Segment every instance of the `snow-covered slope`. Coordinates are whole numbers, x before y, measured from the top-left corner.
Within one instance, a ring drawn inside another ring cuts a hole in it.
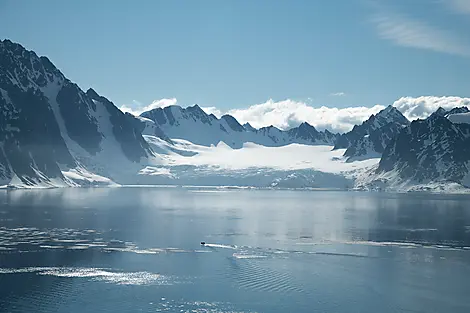
[[[299,127],[293,128],[287,131],[283,131],[273,126],[256,129],[247,124],[242,126],[233,116],[225,115],[219,119],[212,114],[208,115],[197,105],[185,108],[173,105],[163,108],[158,108],[141,114],[142,117],[152,120],[172,139],[182,139],[187,140],[196,144],[207,146],[216,145],[221,141],[233,148],[242,148],[244,143],[250,142],[269,147],[287,145],[293,143],[333,145],[337,136],[327,131],[323,132],[319,132],[312,126],[307,123],[303,123]]]

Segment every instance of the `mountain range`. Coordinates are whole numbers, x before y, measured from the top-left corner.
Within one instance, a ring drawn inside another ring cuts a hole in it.
[[[256,129],[247,123],[242,125],[232,115],[224,115],[219,118],[196,105],[184,108],[176,105],[150,110],[138,116],[122,112],[109,100],[92,89],[85,91],[64,76],[47,57],[40,56],[9,40],[2,40],[0,44],[0,185],[11,187],[87,186],[129,184],[235,184],[262,187],[330,187],[397,190],[398,186],[430,186],[434,184],[470,187],[470,112],[465,106],[448,111],[440,108],[425,120],[408,121],[396,107],[389,106],[346,133],[338,134],[319,130],[306,122],[285,131],[272,126]]]

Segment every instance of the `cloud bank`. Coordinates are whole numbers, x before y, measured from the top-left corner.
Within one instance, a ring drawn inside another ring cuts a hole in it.
[[[247,108],[230,110],[227,113],[235,117],[242,124],[248,122],[255,128],[272,125],[282,129],[286,129],[297,126],[301,123],[306,121],[320,130],[327,129],[334,132],[342,132],[350,130],[355,124],[359,124],[372,115],[380,111],[385,106],[379,105],[372,107],[331,108],[324,106],[315,108],[303,102],[288,99],[276,102],[273,100],[269,100],[265,103],[253,105]]]
[[[323,106],[321,107],[314,107],[304,102],[289,99],[281,101],[268,100],[264,103],[254,105],[243,108],[226,111],[221,110],[216,107],[201,107],[208,114],[213,114],[219,117],[224,114],[229,114],[233,116],[242,124],[248,122],[254,127],[258,128],[272,125],[282,129],[286,129],[297,126],[301,123],[306,121],[320,130],[328,130],[334,132],[346,132],[352,129],[354,125],[360,124],[374,114],[385,108],[385,105],[376,105],[372,107],[358,107],[336,108]],[[447,109],[464,106],[470,107],[470,98],[452,97],[423,96],[421,97],[403,97],[395,101],[393,105],[405,115],[408,119],[413,120],[420,118],[426,118],[440,107]],[[134,114],[142,112],[142,110],[148,108],[163,107],[177,103],[176,99],[163,99],[154,102],[148,106],[142,108],[126,110]]]
[[[137,116],[146,111],[148,111],[157,108],[165,107],[178,104],[177,103],[177,99],[175,98],[163,98],[165,99],[155,100],[150,104],[146,106],[143,106],[142,104],[135,100],[132,102],[134,103],[132,106],[124,104],[119,109],[123,112],[127,112]]]
[[[422,96],[417,98],[411,97],[403,97],[394,102],[393,105],[406,116],[409,120],[422,119],[427,117],[434,112],[440,107],[449,110],[456,107],[460,107],[465,106],[470,108],[470,98],[465,98],[450,96],[439,97],[433,96]]]

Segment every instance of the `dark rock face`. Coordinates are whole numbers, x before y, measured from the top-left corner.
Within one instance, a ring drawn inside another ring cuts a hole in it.
[[[208,115],[196,104],[195,106],[189,107],[184,110],[180,109],[184,117],[188,118],[192,118],[195,121],[200,121],[203,123],[207,124],[211,124],[212,120],[212,118]]]
[[[467,165],[470,160],[470,124],[452,124],[439,110],[425,120],[418,120],[414,121],[394,138],[387,147],[384,152],[378,168],[377,172],[387,172],[396,170],[402,179],[411,179],[419,182],[430,181],[449,181],[461,183],[468,171]]]
[[[98,129],[98,122],[89,113],[90,110],[96,111],[96,106],[79,88],[76,84],[66,81],[58,94],[56,99],[60,109],[60,112],[65,123],[69,137],[76,142],[83,148],[91,154],[95,154],[101,150],[100,147],[102,136]]]
[[[221,117],[221,118],[226,121],[226,122],[232,130],[237,132],[241,132],[245,131],[245,129],[233,116],[229,115],[225,115]]]
[[[139,118],[129,113],[125,113],[125,116],[129,122],[133,124],[135,129],[141,134],[145,131],[146,125],[147,127],[146,122],[143,121]],[[171,139],[165,134],[157,124],[150,120],[153,124],[153,131],[150,135],[155,136],[170,143],[172,143]]]
[[[315,127],[306,122],[305,122],[300,125],[287,131],[290,137],[300,140],[315,142],[318,141],[326,143],[334,143],[338,136],[326,130],[323,132],[316,130]]]
[[[348,159],[350,161],[357,159],[372,157],[376,157],[383,153],[385,148],[392,139],[405,127],[410,123],[396,108],[390,106],[374,115],[360,125],[356,125],[350,132],[340,135],[335,145],[334,149],[343,148],[347,148],[344,154]]]
[[[12,42],[6,40],[0,42],[0,141],[3,147],[0,160],[4,178],[11,179],[14,173],[27,185],[32,185],[40,181],[48,181],[48,178],[55,178],[64,179],[58,164],[73,166],[75,161],[69,152],[60,132],[57,122],[49,104],[49,99],[45,97],[41,89],[56,79],[62,79],[57,70],[50,67],[50,62],[45,58],[38,58],[37,55]]]
[[[89,89],[86,94],[90,98],[104,105],[110,116],[110,120],[114,136],[121,146],[123,152],[127,157],[130,160],[134,162],[139,162],[142,158],[146,157],[152,153],[148,144],[141,135],[142,132],[133,121],[115,106],[114,104],[104,97],[98,95],[93,89]]]

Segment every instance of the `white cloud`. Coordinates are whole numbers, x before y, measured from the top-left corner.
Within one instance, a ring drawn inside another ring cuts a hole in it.
[[[212,107],[201,107],[201,109],[205,111],[208,114],[213,114],[217,117],[219,118],[223,115],[222,111],[215,107],[211,106]]]
[[[133,106],[131,107],[128,105],[122,105],[119,109],[124,112],[128,112],[132,114],[137,116],[146,111],[148,111],[157,108],[161,108],[177,104],[177,99],[175,98],[166,98],[162,99],[153,101],[150,105],[144,106],[142,104],[135,100],[133,100]]]
[[[258,128],[272,125],[281,129],[286,129],[297,126],[303,122],[307,122],[315,127],[319,130],[327,129],[333,132],[346,132],[352,129],[354,125],[360,124],[374,114],[385,108],[385,105],[376,105],[372,107],[354,107],[338,108],[322,106],[320,107],[314,107],[303,101],[297,101],[289,99],[281,101],[275,101],[271,99],[264,103],[252,105],[248,107],[225,111],[212,106],[201,108],[208,114],[213,114],[219,118],[224,114],[229,114],[233,116],[242,124],[248,122],[254,127]],[[408,119],[413,120],[420,118],[426,118],[440,107],[447,109],[464,106],[470,107],[470,98],[466,98],[447,96],[440,97],[434,96],[423,96],[419,97],[403,97],[395,101],[393,105],[405,115]],[[128,110],[127,106],[122,106],[121,110],[135,114],[139,114],[143,111],[159,107],[178,104],[176,99],[161,99],[147,106]]]
[[[331,93],[330,96],[339,96],[339,97],[347,95],[343,92],[337,92],[335,93]]]
[[[351,130],[354,125],[361,123],[372,115],[380,111],[385,106],[379,105],[372,107],[331,108],[323,106],[315,108],[303,102],[288,99],[276,102],[271,99],[264,103],[253,105],[247,108],[230,110],[227,113],[234,116],[241,124],[248,122],[254,127],[258,128],[271,125],[275,126],[281,129],[285,129],[298,126],[302,122],[307,122],[314,126],[319,130],[327,129],[334,132],[343,132]]]
[[[404,116],[410,120],[414,120],[420,118],[425,118],[434,112],[440,107],[448,110],[456,107],[460,107],[465,106],[470,108],[470,98],[465,98],[450,96],[437,97],[435,96],[422,96],[417,98],[411,97],[403,97],[394,102],[393,106],[394,106],[403,113]]]
[[[393,14],[380,14],[372,20],[376,24],[378,35],[383,39],[388,40],[400,46],[431,50],[438,52],[464,56],[470,56],[470,45],[453,33],[440,29],[434,27],[422,21],[410,18],[403,15]],[[455,3],[462,2],[463,1],[454,1]]]
[[[468,0],[442,0],[442,2],[445,6],[446,5],[455,12],[461,14],[470,14],[470,1]]]
[[[285,129],[297,126],[304,121],[308,122],[319,130],[327,129],[334,132],[346,132],[352,129],[355,125],[360,124],[374,114],[385,108],[385,105],[376,105],[372,107],[356,107],[338,108],[322,106],[323,107],[313,107],[304,102],[287,99],[287,100],[277,102],[270,100],[264,103],[250,106],[246,108],[230,110],[225,113],[233,115],[241,124],[248,122],[254,127],[258,128],[271,125],[275,126],[281,129]],[[426,118],[440,107],[447,109],[464,106],[470,107],[470,98],[452,97],[421,96],[423,97],[403,97],[395,101],[393,105],[405,115],[408,119],[413,120],[420,118]]]

